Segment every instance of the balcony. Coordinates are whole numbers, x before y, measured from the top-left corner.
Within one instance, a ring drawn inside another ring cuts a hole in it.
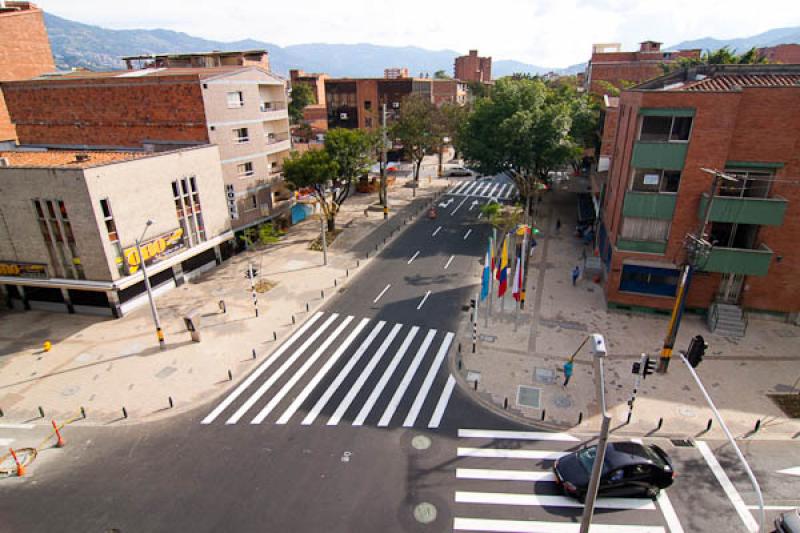
[[[677,194],[651,193],[628,191],[625,195],[623,210],[623,215],[627,217],[650,218],[664,220],[671,220],[674,212],[677,199]]]
[[[688,142],[656,142],[638,141],[634,143],[633,154],[631,160],[632,166],[638,168],[652,168],[670,170],[682,170],[688,148]]]
[[[741,224],[770,225],[782,225],[788,204],[787,200],[778,196],[766,198],[715,196],[711,206],[709,218],[710,222],[721,222]],[[704,193],[701,199],[698,214],[698,219],[702,220],[708,200],[708,194]]]
[[[259,108],[262,113],[262,118],[269,121],[274,120],[288,119],[288,114],[286,102],[276,101],[265,101],[260,104]]]
[[[748,249],[717,247],[713,248],[709,257],[701,269],[708,272],[713,272],[761,276],[766,275],[773,256],[773,251],[762,243],[757,249]]]
[[[291,149],[291,143],[288,133],[266,133],[264,137],[266,145],[266,152],[269,154],[277,153]]]

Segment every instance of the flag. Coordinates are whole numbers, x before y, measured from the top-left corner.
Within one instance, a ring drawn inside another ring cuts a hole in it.
[[[481,290],[480,297],[481,302],[486,299],[489,293],[489,287],[491,276],[491,258],[490,260],[492,245],[490,238],[488,245],[487,251],[485,256],[484,269],[483,267]]]
[[[495,239],[490,236],[489,245],[490,257],[491,259],[490,263],[491,275],[495,274],[496,265],[495,248]]]
[[[503,297],[507,289],[509,269],[508,260],[508,239],[506,235],[504,239],[501,254],[499,268],[497,278],[499,282],[498,291],[498,296]]]
[[[521,280],[522,274],[520,257],[517,257],[516,266],[512,288],[512,295],[515,300],[520,301],[521,293]]]

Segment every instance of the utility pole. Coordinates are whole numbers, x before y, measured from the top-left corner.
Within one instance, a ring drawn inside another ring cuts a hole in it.
[[[601,410],[602,420],[590,481],[588,486],[579,533],[588,533],[593,515],[603,465],[608,441],[611,418],[606,406],[604,379],[604,359],[606,355],[606,347],[604,337],[599,334],[591,334],[592,348],[594,356],[594,377],[598,404]]]
[[[251,294],[254,306],[255,316],[256,318],[259,317],[259,311],[258,307],[257,294],[255,286],[255,280],[256,272],[254,271],[253,264],[249,262],[248,269],[248,276],[250,280],[251,290]]]
[[[323,253],[323,266],[327,266],[328,262],[327,253],[327,242],[324,215],[321,210],[320,214],[321,230],[321,241]]]
[[[708,198],[700,224],[694,234],[687,234],[684,246],[686,251],[686,259],[683,265],[667,333],[665,337],[659,360],[658,372],[663,374],[667,372],[685,306],[686,299],[694,270],[703,264],[711,252],[713,247],[712,243],[707,239],[706,230],[709,221],[712,205],[720,180],[739,181],[735,178],[716,170],[701,168],[700,170],[713,175]]]
[[[381,180],[380,184],[381,198],[383,209],[383,215],[384,221],[388,219],[389,210],[388,205],[388,188],[386,179],[387,155],[387,143],[386,116],[386,103],[382,104],[381,133],[381,155],[380,172]]]
[[[145,288],[147,293],[152,316],[160,349],[164,349],[166,346],[158,312],[155,304],[152,289],[147,272],[146,262],[141,249],[141,242],[149,226],[153,224],[153,220],[147,220],[145,228],[140,237],[135,242],[136,247],[143,276]]]

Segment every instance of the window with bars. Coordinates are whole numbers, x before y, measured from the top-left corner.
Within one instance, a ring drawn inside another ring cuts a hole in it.
[[[641,123],[640,138],[641,141],[663,142],[685,142],[689,140],[693,118],[681,116],[644,116]]]
[[[47,249],[51,264],[55,273],[65,278],[80,279],[85,279],[85,274],[78,251],[74,234],[65,204],[62,200],[32,199],[37,218],[38,225]]]
[[[754,169],[726,169],[725,173],[738,179],[737,181],[721,180],[719,187],[718,195],[723,196],[730,196],[742,198],[748,197],[753,198],[765,198],[769,197],[771,187],[774,176],[774,170]]]
[[[206,235],[197,185],[195,176],[189,176],[172,182],[172,188],[177,217],[184,234],[184,244],[191,247],[206,240]]]
[[[633,178],[631,188],[632,191],[648,192],[677,193],[679,187],[681,175],[680,171],[665,170],[659,169],[644,169],[636,168],[633,172]]]
[[[237,173],[239,177],[248,177],[254,175],[254,170],[252,162],[249,161],[244,163],[237,165]]]

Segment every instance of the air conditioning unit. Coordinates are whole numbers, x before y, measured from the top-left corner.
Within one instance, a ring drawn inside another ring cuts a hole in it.
[[[392,108],[397,109],[399,109],[400,105],[400,103],[398,102],[393,102],[392,104]]]
[[[348,118],[348,113],[340,113],[340,120],[347,120]]]
[[[3,157],[1,158],[0,159],[0,167],[6,167],[10,166],[10,164],[8,158]]]

